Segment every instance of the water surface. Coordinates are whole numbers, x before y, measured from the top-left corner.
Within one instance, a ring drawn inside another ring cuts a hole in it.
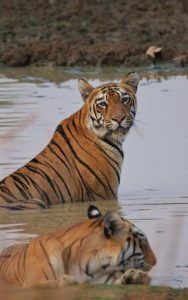
[[[187,157],[188,149],[188,103],[187,99],[188,87],[187,71],[170,71],[139,70],[141,81],[138,90],[138,109],[136,127],[132,129],[124,144],[125,158],[119,191],[119,203],[107,202],[96,202],[103,212],[119,208],[124,215],[145,231],[157,256],[158,263],[151,273],[153,285],[169,285],[175,287],[188,287],[188,262],[187,257],[188,241],[187,237],[188,229],[188,161]],[[128,71],[123,69],[49,69],[45,68],[11,69],[0,70],[0,180],[24,164],[42,150],[49,141],[57,125],[61,120],[80,108],[82,102],[77,87],[77,78],[82,77],[89,79],[94,86],[106,81],[119,79]],[[79,203],[75,204],[67,204],[62,207],[55,207],[50,211],[22,212],[0,212],[0,250],[16,243],[25,242],[40,233],[48,232],[59,226],[82,220],[86,214],[88,203]]]

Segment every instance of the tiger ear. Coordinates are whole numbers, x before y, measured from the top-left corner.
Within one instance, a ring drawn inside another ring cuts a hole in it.
[[[109,239],[110,238],[122,232],[122,230],[124,227],[124,223],[119,215],[120,214],[114,213],[107,213],[104,217],[104,233],[105,237]]]
[[[92,91],[94,88],[84,79],[79,79],[78,82],[78,87],[83,100],[85,101],[83,102],[85,102],[89,95]]]
[[[100,211],[96,206],[92,205],[91,204],[88,208],[88,212],[87,213],[89,219],[93,219],[101,217],[102,215]]]
[[[139,81],[139,75],[137,73],[133,72],[129,73],[128,73],[125,78],[121,80],[120,84],[124,85],[125,84],[131,86],[134,92],[135,93],[136,93]]]

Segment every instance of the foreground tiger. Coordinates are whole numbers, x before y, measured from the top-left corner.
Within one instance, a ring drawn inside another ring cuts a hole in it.
[[[24,166],[5,178],[0,184],[0,206],[9,208],[22,209],[26,207],[32,207],[36,204],[44,208],[49,207],[53,204],[78,201],[84,201],[100,199],[117,199],[117,192],[120,181],[120,175],[123,159],[122,144],[130,128],[133,124],[136,112],[136,93],[138,82],[138,77],[136,73],[130,73],[119,83],[110,83],[94,88],[83,79],[79,79],[79,89],[82,97],[85,102],[81,109],[60,123],[56,130],[52,139],[42,152]]]
[[[29,244],[12,246],[4,250],[0,255],[0,280],[4,281],[18,287],[29,287],[37,285],[54,286],[60,286],[69,283],[82,283],[87,282],[91,283],[104,284],[149,283],[149,277],[146,272],[150,270],[156,263],[156,259],[145,235],[133,224],[126,220],[121,218],[119,214],[112,212],[107,213],[103,216],[96,206],[90,206],[88,209],[88,219],[80,223],[64,228],[58,230],[50,234],[41,236],[32,240]]]

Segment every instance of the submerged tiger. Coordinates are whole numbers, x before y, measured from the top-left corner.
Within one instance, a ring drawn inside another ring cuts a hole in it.
[[[137,73],[129,73],[125,78],[118,83],[110,83],[101,85],[95,88],[83,79],[79,79],[79,90],[84,101],[84,104],[81,109],[60,123],[48,145],[35,158],[0,182],[0,207],[19,209],[37,207],[47,208],[54,204],[70,202],[96,200],[117,199],[117,193],[120,180],[121,169],[124,155],[122,148],[122,144],[126,136],[134,122],[137,104],[136,97],[136,93],[139,80]]]
[[[80,223],[72,225],[33,239],[29,244],[12,246],[4,250],[0,255],[0,280],[18,287],[29,287],[38,285],[47,286],[62,286],[67,284],[76,283],[115,284],[142,283],[148,285],[150,278],[147,272],[156,264],[156,258],[144,233],[128,220],[124,219],[116,212],[108,212],[103,216],[98,208],[92,205],[88,209],[88,219]]]

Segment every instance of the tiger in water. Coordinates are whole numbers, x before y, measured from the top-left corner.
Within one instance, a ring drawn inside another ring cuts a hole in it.
[[[122,164],[124,156],[122,148],[122,144],[131,127],[134,123],[137,105],[136,93],[139,80],[137,73],[130,73],[118,83],[111,83],[103,84],[95,88],[90,85],[86,80],[80,79],[78,85],[84,104],[79,110],[61,122],[56,129],[52,138],[48,145],[35,157],[22,167],[3,179],[0,183],[0,206],[6,208],[19,209],[40,207],[43,208],[48,208],[55,204],[71,202],[117,199],[117,193],[120,182],[120,176]]]
[[[58,229],[51,233],[40,236],[31,240],[29,244],[20,244],[12,246],[4,250],[0,254],[0,281],[5,282],[17,287],[27,287],[38,286],[59,287],[74,283],[85,283],[124,285],[130,283],[147,284],[151,281],[148,272],[156,263],[156,258],[150,246],[145,234],[133,224],[126,219],[122,218],[117,212],[108,212],[102,215],[99,209],[93,205],[88,208],[88,218],[82,222]]]

